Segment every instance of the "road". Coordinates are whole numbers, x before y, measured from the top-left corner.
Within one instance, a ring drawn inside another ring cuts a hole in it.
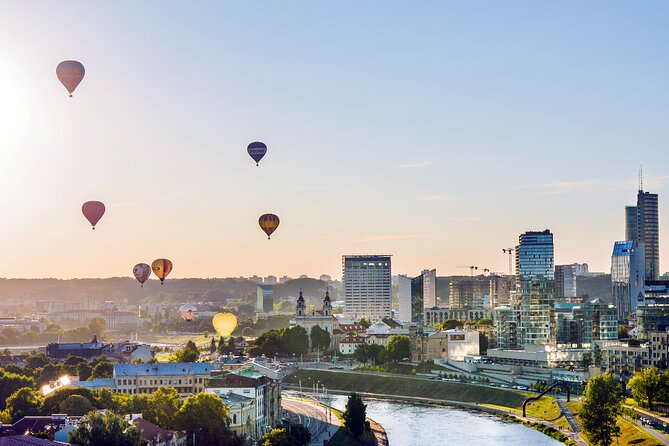
[[[282,409],[291,414],[291,422],[297,422],[302,424],[309,429],[312,435],[312,440],[310,445],[322,445],[324,439],[328,439],[336,432],[340,425],[339,419],[324,408],[314,402],[286,397],[282,397]]]

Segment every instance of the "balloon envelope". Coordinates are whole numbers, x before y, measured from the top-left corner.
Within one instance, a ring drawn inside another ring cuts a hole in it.
[[[68,92],[70,97],[83,78],[85,73],[84,67],[79,61],[67,60],[58,64],[56,71],[57,76],[61,83],[64,85]]]
[[[167,259],[157,259],[152,262],[152,269],[154,273],[160,280],[162,284],[171,271],[173,267],[172,262]]]
[[[91,224],[94,230],[96,225],[105,213],[105,206],[102,202],[98,201],[86,201],[82,206],[82,212],[87,219]]]
[[[151,274],[152,269],[148,264],[142,263],[138,263],[140,264],[135,265],[133,269],[133,274],[143,287],[143,284],[148,279]]]
[[[236,327],[237,325],[237,318],[234,314],[230,313],[217,313],[213,318],[212,323],[214,328],[219,335],[223,337],[229,337]]]
[[[274,214],[263,214],[259,219],[259,225],[263,231],[267,234],[269,240],[271,235],[278,227],[280,222],[279,217]]]
[[[256,161],[256,165],[258,165],[259,161],[263,158],[267,151],[267,147],[264,143],[260,142],[251,142],[247,147],[247,151],[250,156]]]
[[[197,311],[195,306],[191,304],[185,304],[180,307],[179,311],[182,318],[186,321],[192,321],[195,316]]]

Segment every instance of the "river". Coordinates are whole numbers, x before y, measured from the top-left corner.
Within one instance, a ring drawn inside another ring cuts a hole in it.
[[[563,444],[539,432],[516,423],[506,422],[497,417],[483,413],[465,411],[446,406],[435,406],[417,405],[380,400],[364,399],[367,406],[367,416],[378,422],[386,429],[390,446],[424,446],[441,445],[445,446],[467,444],[478,446],[505,446],[516,445],[539,446],[553,446]],[[347,396],[333,396],[332,406],[343,411],[347,400]]]

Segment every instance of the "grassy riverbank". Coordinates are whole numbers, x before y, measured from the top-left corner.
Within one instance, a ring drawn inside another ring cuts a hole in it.
[[[490,404],[514,408],[520,408],[526,396],[520,392],[454,382],[436,381],[400,376],[379,376],[372,374],[347,373],[322,370],[299,370],[285,382],[297,386],[301,380],[303,388],[308,389],[312,388],[312,383],[317,382],[329,389],[351,392],[360,392],[426,398],[476,404]]]

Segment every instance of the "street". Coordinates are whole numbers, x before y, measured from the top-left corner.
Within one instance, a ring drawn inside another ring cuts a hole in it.
[[[312,437],[311,445],[322,445],[324,439],[328,439],[336,432],[340,425],[339,419],[329,411],[314,402],[306,400],[287,397],[282,398],[282,409],[290,414],[290,418],[291,422],[301,423],[310,430]]]

